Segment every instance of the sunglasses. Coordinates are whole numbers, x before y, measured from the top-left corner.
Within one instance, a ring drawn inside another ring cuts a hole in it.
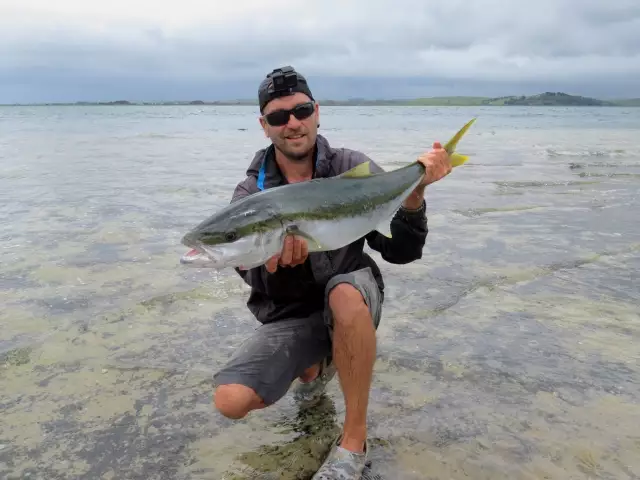
[[[309,118],[315,112],[315,106],[313,102],[307,102],[295,106],[294,108],[286,110],[285,109],[277,110],[263,116],[269,125],[274,126],[282,126],[287,124],[292,113],[296,119],[301,120]]]

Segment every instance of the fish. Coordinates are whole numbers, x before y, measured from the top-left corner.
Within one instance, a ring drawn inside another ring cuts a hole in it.
[[[388,172],[373,173],[368,160],[339,175],[278,186],[255,193],[233,202],[214,213],[182,236],[181,243],[192,250],[180,257],[180,264],[217,269],[236,268],[246,270],[265,264],[271,257],[281,252],[286,235],[296,235],[306,239],[309,252],[332,251],[343,247],[375,230],[390,238],[390,225],[393,215],[420,182],[425,172],[424,166],[418,161]],[[468,162],[469,156],[455,152],[458,142],[476,120],[472,118],[443,146],[449,155],[453,168]]]

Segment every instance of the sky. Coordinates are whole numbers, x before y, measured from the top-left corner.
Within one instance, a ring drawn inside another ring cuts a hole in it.
[[[274,68],[290,64],[306,76],[316,99],[377,98],[404,98],[447,95],[502,96],[557,91],[602,98],[640,97],[640,0],[325,0],[313,3],[300,0],[167,1],[161,0],[112,0],[96,2],[69,0],[0,0],[0,103],[103,101],[223,100],[256,98],[259,81]]]

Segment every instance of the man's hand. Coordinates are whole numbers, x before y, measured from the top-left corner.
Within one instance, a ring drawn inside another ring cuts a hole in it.
[[[452,169],[451,163],[448,155],[439,142],[434,142],[432,150],[422,155],[417,159],[425,168],[425,173],[421,181],[403,203],[403,206],[408,209],[413,210],[420,208],[424,199],[424,191],[426,186],[441,179],[450,173]]]
[[[299,265],[305,262],[308,256],[308,246],[305,239],[297,236],[289,235],[285,239],[283,248],[281,253],[270,258],[265,264],[265,268],[269,273],[273,273],[277,270],[278,266],[294,266]]]
[[[417,161],[423,164],[426,170],[426,172],[419,186],[424,187],[441,179],[450,173],[452,170],[451,162],[448,153],[443,148],[439,142],[434,142],[432,150],[420,156]]]

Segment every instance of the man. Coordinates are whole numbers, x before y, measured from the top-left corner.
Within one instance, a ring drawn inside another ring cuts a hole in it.
[[[372,374],[376,355],[376,330],[379,324],[384,294],[384,283],[379,269],[373,259],[363,251],[365,241],[387,261],[396,264],[405,264],[420,259],[427,234],[424,193],[426,186],[442,178],[451,171],[450,159],[439,143],[434,143],[432,150],[417,159],[426,167],[425,176],[391,220],[391,239],[373,230],[364,238],[336,251],[309,253],[304,238],[288,237],[280,254],[273,257],[264,265],[247,271],[236,270],[252,289],[247,304],[249,309],[262,324],[222,370],[215,374],[214,406],[225,416],[236,419],[243,418],[251,411],[271,405],[284,396],[296,378],[300,380],[299,393],[303,395],[322,388],[337,371],[346,406],[345,420],[342,434],[336,440],[314,480],[353,480],[361,478],[368,448],[366,420]],[[319,108],[304,77],[289,66],[269,73],[259,86],[260,124],[272,145],[257,152],[247,171],[247,176],[235,189],[231,202],[265,189],[285,184],[338,175],[370,159],[362,153],[344,148],[333,148],[323,136],[316,134],[319,123]],[[372,162],[371,169],[376,172],[383,170]]]

